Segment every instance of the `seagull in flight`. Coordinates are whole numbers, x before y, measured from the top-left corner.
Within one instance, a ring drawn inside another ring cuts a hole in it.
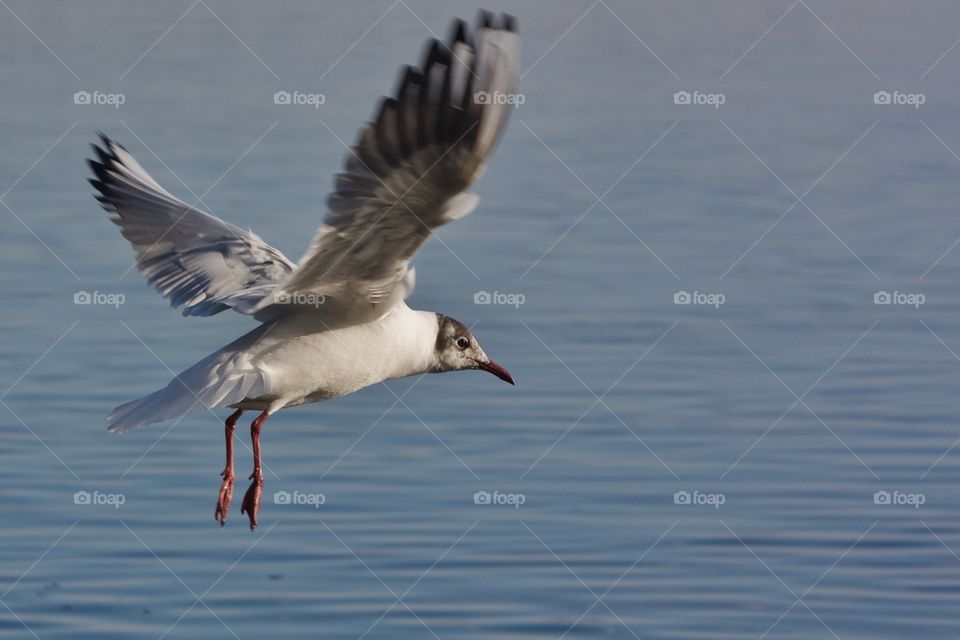
[[[394,96],[382,98],[374,119],[362,127],[328,198],[326,216],[304,257],[296,264],[257,236],[182,201],[157,183],[124,147],[102,134],[90,164],[97,199],[136,251],[136,264],[149,282],[187,316],[209,316],[230,309],[258,320],[259,326],[180,373],[163,389],[115,408],[106,420],[109,431],[121,433],[148,424],[218,408],[234,409],[225,422],[226,459],[214,517],[223,526],[229,512],[235,479],[232,448],[235,425],[245,411],[259,411],[250,428],[254,470],[240,510],[256,528],[264,480],[259,437],[268,416],[284,408],[336,398],[386,380],[425,373],[482,369],[513,385],[511,373],[489,358],[465,324],[443,314],[410,309],[404,301],[415,285],[411,259],[436,228],[470,214],[480,199],[466,189],[478,178],[505,129],[518,79],[520,42],[514,17],[483,12],[472,29],[463,20],[454,21],[448,41],[429,40],[420,67],[403,67]]]

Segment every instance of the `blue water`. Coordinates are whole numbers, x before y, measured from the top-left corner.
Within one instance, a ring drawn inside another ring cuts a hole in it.
[[[956,638],[960,631],[959,447],[960,313],[960,158],[957,17],[954,3],[700,2],[511,3],[524,35],[524,101],[477,190],[483,201],[475,215],[441,230],[417,257],[418,285],[410,304],[461,318],[519,381],[515,389],[479,372],[408,379],[273,416],[265,428],[266,496],[258,531],[250,533],[236,503],[224,530],[212,518],[222,459],[222,411],[118,436],[105,433],[102,420],[113,406],[152,391],[180,370],[253,326],[241,316],[182,319],[131,270],[132,252],[91,197],[83,160],[98,128],[122,141],[169,190],[263,236],[296,260],[322,217],[325,194],[357,127],[393,82],[398,63],[417,60],[425,37],[477,8],[464,2],[262,3],[38,3],[10,0],[0,11],[0,192],[0,300],[0,400],[0,638],[179,638]],[[322,107],[273,105],[274,91],[324,93]],[[124,295],[122,306],[73,304],[79,291]],[[123,105],[75,105],[77,91],[124,95]],[[480,291],[523,295],[522,306],[473,304]],[[895,92],[923,105],[873,104],[875,91]],[[878,291],[892,293],[921,304],[873,304]],[[477,491],[488,491],[520,505],[474,503]],[[273,492],[285,492],[323,505],[274,503]],[[680,291],[722,304],[674,305]],[[711,101],[724,104],[673,104],[680,90]],[[77,491],[120,504],[74,504]],[[239,475],[251,465],[246,449],[238,446]]]

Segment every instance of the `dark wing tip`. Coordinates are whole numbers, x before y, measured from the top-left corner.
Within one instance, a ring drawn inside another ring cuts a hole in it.
[[[428,43],[426,51],[421,68],[422,73],[426,74],[433,65],[439,62],[446,64],[449,60],[450,56],[450,47],[436,39],[431,39]]]
[[[114,149],[121,149],[126,150],[123,146],[114,141],[101,131],[97,130],[97,134],[100,144],[91,143],[90,147],[99,161],[96,165],[92,159],[87,161],[92,170],[104,179],[102,172],[110,169],[121,162]]]
[[[114,150],[118,148],[123,149],[123,147],[114,141],[101,131],[97,131],[100,144],[94,143],[90,145],[96,157],[85,160],[87,165],[95,177],[87,180],[96,189],[95,198],[103,205],[108,204],[109,200],[117,196],[111,187],[116,184],[116,177],[111,175],[111,171],[116,173],[121,162]]]
[[[348,162],[355,162],[374,175],[382,176],[400,160],[409,157],[420,148],[432,144],[462,143],[468,147],[477,141],[480,131],[479,123],[485,107],[476,101],[474,92],[479,57],[474,41],[480,30],[487,30],[516,33],[517,19],[507,13],[497,14],[481,9],[473,26],[461,19],[451,21],[448,40],[427,39],[418,66],[403,65],[398,73],[392,94],[382,99],[374,113],[374,117],[360,131]],[[462,58],[456,52],[458,47],[466,46],[469,52]],[[104,136],[106,145],[116,144]]]
[[[97,134],[106,150],[112,153],[113,148],[115,147],[126,151],[126,148],[121,144],[111,138],[102,131],[98,130]]]
[[[448,41],[451,47],[458,42],[467,42],[468,34],[468,27],[466,22],[460,18],[456,18],[451,25]]]
[[[422,75],[417,69],[410,65],[404,65],[400,70],[396,87],[392,95],[398,98],[403,96],[408,85],[413,84],[419,85],[422,81]]]
[[[109,147],[105,148],[102,148],[96,145],[91,145],[91,146],[100,162],[105,166],[111,166],[118,161],[114,154],[111,151]]]
[[[502,30],[514,33],[518,33],[517,24],[518,22],[515,16],[504,12],[498,16],[489,11],[481,9],[478,14],[477,23],[477,29],[487,29]]]
[[[100,181],[105,182],[109,181],[107,166],[92,159],[88,159],[86,162],[92,172]]]
[[[496,28],[495,23],[495,17],[493,13],[487,10],[481,9],[478,14],[477,23],[478,29],[487,28],[493,29]]]

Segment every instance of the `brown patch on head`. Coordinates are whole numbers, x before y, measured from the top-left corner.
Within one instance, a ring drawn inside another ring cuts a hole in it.
[[[472,336],[468,328],[462,323],[457,320],[443,314],[437,313],[438,325],[438,333],[435,348],[438,352],[442,351],[452,345],[456,338],[462,336],[472,340]]]

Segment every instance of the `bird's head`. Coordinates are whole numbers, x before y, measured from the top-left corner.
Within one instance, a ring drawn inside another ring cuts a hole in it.
[[[458,321],[442,314],[437,314],[438,324],[438,333],[435,348],[436,365],[435,372],[441,372],[478,369],[486,371],[511,384],[515,384],[511,375],[505,368],[491,360],[486,354],[468,328]]]

